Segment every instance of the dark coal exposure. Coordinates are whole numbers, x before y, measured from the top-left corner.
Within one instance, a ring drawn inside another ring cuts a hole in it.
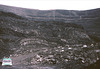
[[[80,10],[82,11],[76,10],[62,10],[58,9],[50,10],[43,10],[29,9],[16,7],[3,5],[0,5],[0,69],[100,69],[100,8],[93,9],[87,10]],[[12,65],[10,66],[5,66],[7,65],[2,66],[2,59],[5,57],[10,57],[12,60]]]

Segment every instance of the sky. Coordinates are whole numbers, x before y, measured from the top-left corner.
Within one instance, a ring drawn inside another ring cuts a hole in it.
[[[60,9],[71,10],[87,10],[91,9],[100,8],[100,0],[0,0],[0,4],[5,5],[18,7],[27,8],[33,9],[46,10]]]

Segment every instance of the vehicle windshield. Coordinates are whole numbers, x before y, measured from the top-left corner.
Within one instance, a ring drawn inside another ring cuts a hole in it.
[[[11,62],[11,60],[3,60],[3,62]]]

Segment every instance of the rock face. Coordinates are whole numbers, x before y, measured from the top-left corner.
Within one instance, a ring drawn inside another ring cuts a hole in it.
[[[81,25],[73,23],[69,23],[61,21],[36,21],[28,19],[12,13],[11,12],[7,13],[8,12],[1,11],[0,14],[0,52],[1,58],[4,56],[10,56],[13,60],[13,65],[10,69],[85,69],[85,67],[90,66],[98,60],[99,60],[100,55],[99,44],[92,40],[90,36],[89,37],[87,33],[85,30]],[[4,67],[0,66],[0,69],[8,69],[10,68]],[[60,11],[59,11],[60,13],[62,12]],[[11,52],[8,52],[9,51]]]

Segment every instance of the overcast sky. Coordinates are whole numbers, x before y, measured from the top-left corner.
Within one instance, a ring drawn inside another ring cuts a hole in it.
[[[13,6],[26,8],[37,9],[44,10],[59,9],[74,10],[86,10],[91,9],[100,8],[100,0],[0,0],[0,4],[5,5]]]

